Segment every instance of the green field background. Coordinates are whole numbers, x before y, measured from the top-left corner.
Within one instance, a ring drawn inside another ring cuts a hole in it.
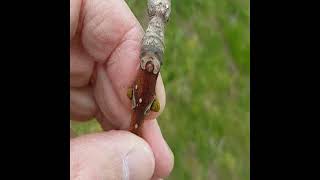
[[[172,6],[171,19],[167,25],[165,41],[166,47],[164,61],[161,72],[166,91],[166,106],[164,111],[158,119],[163,134],[175,155],[175,165],[171,175],[167,179],[180,180],[200,180],[204,179],[221,180],[250,180],[250,174],[250,130],[249,125],[250,117],[250,41],[249,0],[172,0]],[[146,0],[126,0],[128,4],[145,29],[147,21],[146,10]],[[82,134],[100,130],[99,126],[94,120],[86,123],[72,123],[72,127],[77,133]]]

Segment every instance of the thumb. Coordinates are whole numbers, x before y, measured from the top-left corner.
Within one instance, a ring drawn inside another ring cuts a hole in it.
[[[154,156],[148,144],[144,140],[133,134],[123,131],[111,131],[81,136],[70,140],[70,180],[80,179],[84,180],[101,179],[106,179],[115,180],[121,179],[128,180],[126,179],[135,180],[149,180],[153,176],[155,164]]]

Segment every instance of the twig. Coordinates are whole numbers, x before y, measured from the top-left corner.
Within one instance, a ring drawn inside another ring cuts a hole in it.
[[[134,133],[138,134],[140,127],[143,123],[145,117],[151,110],[157,112],[159,111],[160,107],[159,101],[156,97],[155,92],[155,87],[158,76],[163,62],[164,46],[164,31],[166,23],[168,22],[171,10],[171,4],[170,0],[148,0],[148,10],[149,22],[144,36],[142,40],[141,52],[140,57],[140,68],[135,82],[134,83],[133,87],[129,88],[128,92],[128,96],[132,101],[132,107],[133,111],[132,113],[131,122],[129,130]]]

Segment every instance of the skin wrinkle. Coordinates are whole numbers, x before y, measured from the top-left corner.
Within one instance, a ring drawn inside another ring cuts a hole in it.
[[[120,42],[118,43],[112,51],[114,53],[111,53],[109,59],[108,57],[108,62],[106,62],[106,66],[109,66],[113,64],[114,62],[115,64],[115,59],[114,61],[110,61],[111,57],[115,53],[117,48],[122,47],[120,46],[124,43],[127,43],[131,41],[135,42],[133,43],[138,43],[140,47],[140,43],[141,39],[140,38],[139,40],[140,36],[136,38],[133,36],[131,36],[127,37],[129,33],[129,36],[131,32],[137,29],[139,29],[139,26],[136,24],[135,24],[127,30],[123,35]],[[139,49],[138,47],[139,51],[140,51],[140,48]],[[140,30],[136,31],[139,32],[139,31]]]
[[[117,126],[113,124],[113,122],[105,117],[102,112],[99,108],[99,105],[97,108],[99,109],[97,113],[96,118],[103,130],[107,131],[115,129],[118,129],[115,127]]]
[[[114,58],[116,59],[112,58],[117,55],[122,54],[117,51],[118,49],[121,53],[120,49],[121,51],[121,46],[126,43],[129,43],[131,41],[136,42],[140,44],[140,41],[135,41],[134,39],[130,40],[129,39],[125,39],[126,40],[121,40],[114,48],[111,52],[105,63],[105,65],[106,69],[110,69],[110,66],[118,62],[119,63],[120,58]],[[130,28],[126,31],[121,39],[124,39],[124,37],[126,37],[130,32],[136,28],[135,26],[132,26],[132,28]],[[108,72],[107,70],[107,74],[109,74]],[[112,84],[114,85],[113,82]],[[112,80],[111,81],[112,83]]]
[[[89,21],[88,25],[87,23],[88,29],[90,26],[92,30],[92,34],[94,38],[95,36],[97,42],[107,42],[108,40],[109,39],[104,39],[108,37],[103,35],[107,33],[103,32],[103,28],[101,28],[101,27],[105,21],[107,15],[109,15],[107,11],[103,11],[103,13],[102,14],[98,14],[93,17],[91,21]],[[97,17],[99,17],[98,21],[93,19]],[[113,52],[112,50],[111,52]],[[99,30],[101,31],[98,31]]]
[[[96,114],[97,109],[96,103],[92,95],[91,90],[93,90],[89,87],[86,87],[82,88],[70,88],[70,111],[71,119],[82,121],[80,120],[86,120],[92,117]]]
[[[106,8],[100,4],[102,4],[106,2],[102,0],[98,1],[98,3],[95,3],[93,8],[90,8],[90,6],[92,3],[97,1],[89,1],[92,2],[88,5],[84,6],[83,24],[87,24],[86,25],[83,29],[84,33],[82,34],[86,34],[87,29],[89,29],[88,31],[91,29],[87,27],[89,27],[93,26],[94,28],[94,23],[97,23],[93,20],[98,16],[102,17],[100,18],[102,19],[97,22],[102,21],[106,20],[105,19],[104,17],[107,12],[108,11],[103,11],[101,16],[99,9],[100,8]],[[82,42],[85,38],[85,35],[82,35]],[[94,14],[92,15],[89,13],[93,12]],[[91,18],[88,21],[87,18],[89,17]],[[84,41],[83,44],[85,44]],[[89,9],[91,10],[86,10]],[[94,57],[96,58],[95,55]],[[93,16],[91,17],[89,16]],[[89,50],[88,52],[90,52]]]
[[[70,85],[73,87],[82,87],[88,85],[90,81],[90,78],[93,72],[93,68],[95,64],[92,57],[85,51],[84,50],[79,37],[77,34],[74,38],[71,43],[70,54]]]
[[[81,37],[81,33],[83,28],[84,16],[85,18],[84,13],[84,9],[86,2],[86,0],[81,0],[81,3],[79,17],[78,24],[76,28],[75,34],[79,34],[80,36],[78,37]]]
[[[98,94],[103,97],[96,97],[97,103],[98,104],[100,109],[102,109],[102,112],[107,119],[114,119],[113,124],[114,122],[118,128],[122,129],[127,129],[129,126],[130,113],[122,106],[118,96],[114,94],[116,94],[114,90],[114,87],[110,86],[106,86],[106,84],[111,84],[109,83],[102,83],[102,77],[104,80],[104,82],[110,81],[103,67],[104,66],[99,66],[97,70],[100,75],[98,74],[96,87],[96,91],[95,96]],[[99,91],[105,92],[109,92],[107,93],[99,93]],[[107,103],[113,103],[113,105],[112,106]],[[108,88],[107,90],[104,88]],[[99,84],[100,81],[100,86]],[[112,108],[114,109],[109,109]]]
[[[98,11],[99,9],[97,8],[102,7],[104,7],[99,4],[101,4],[105,2],[106,1],[97,1],[99,2],[95,4],[93,8],[89,8],[91,11],[86,10],[88,9],[88,5],[85,2],[87,1],[85,0],[84,1],[83,5],[84,4],[87,6],[84,6],[83,13],[83,22],[90,22],[88,23],[92,22],[92,21],[95,17],[99,15],[99,13],[95,13],[100,11]],[[86,19],[89,17],[87,16],[91,17],[88,14],[88,12],[93,12],[94,14],[90,19]],[[105,10],[104,12],[106,12]]]
[[[114,23],[113,26],[109,26],[109,20],[105,21],[105,16],[119,12],[118,9],[128,8],[124,2],[120,3],[116,3],[112,1],[108,1],[108,3],[102,3],[98,5],[104,8],[103,15],[99,14],[99,18],[95,17],[89,22],[85,21],[86,26],[84,26],[83,35],[83,40],[86,45],[85,48],[99,61],[106,61],[117,45],[117,42],[123,38],[129,28],[126,28],[134,25],[136,20],[132,13],[128,14],[124,14],[126,17],[119,19],[119,17],[114,17],[110,20]],[[95,26],[91,25],[91,22],[99,23]],[[110,8],[111,5],[115,5],[117,7]],[[92,16],[88,11],[87,16]],[[122,27],[117,29],[113,27]],[[112,36],[108,35],[110,34],[115,34]],[[134,18],[134,21],[129,20]],[[97,13],[101,12],[99,10]],[[91,44],[90,46],[86,44]],[[104,23],[108,22],[108,24]],[[100,28],[105,27],[107,28]],[[108,30],[108,32],[105,31]],[[103,19],[101,20],[98,19]]]
[[[72,18],[72,21],[70,21],[70,41],[76,33],[79,25],[81,10],[82,10],[83,2],[82,0],[71,0],[70,3],[70,16],[74,16],[77,18]]]
[[[98,94],[98,93],[94,93],[95,97],[97,103],[98,107],[101,111],[100,111],[105,118],[107,119],[111,119],[113,118],[112,115],[111,111],[107,108],[105,108],[102,110],[101,110],[104,106],[108,107],[108,106],[103,104],[106,102],[99,100],[100,99],[96,97],[96,94]],[[105,93],[102,93],[102,97],[100,97],[101,99],[105,99],[104,94]],[[96,91],[97,87],[93,88],[95,89],[96,92],[97,90]]]

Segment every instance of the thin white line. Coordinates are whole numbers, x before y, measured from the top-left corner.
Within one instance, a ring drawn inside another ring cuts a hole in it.
[[[127,161],[127,156],[125,156],[125,157],[122,162],[123,162],[123,180],[129,180],[129,169]]]

